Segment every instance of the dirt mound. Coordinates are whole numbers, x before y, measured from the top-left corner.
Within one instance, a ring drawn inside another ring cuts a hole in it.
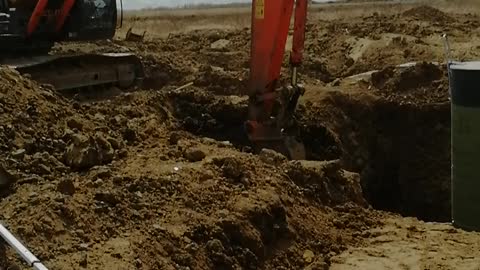
[[[418,25],[405,22],[392,15],[386,16],[375,15],[359,19],[353,22],[323,22],[319,25],[312,25],[307,34],[307,46],[305,63],[302,73],[307,74],[308,79],[314,78],[327,84],[338,78],[342,78],[369,71],[382,69],[394,65],[415,61],[431,61],[444,59],[442,53],[432,51],[431,46],[425,43],[423,39],[435,33],[436,29],[419,27]]]
[[[421,5],[423,6],[416,7],[408,10],[402,13],[403,16],[411,17],[420,20],[424,20],[432,22],[442,23],[446,23],[454,21],[452,17],[445,13],[437,9],[427,5]]]
[[[2,146],[0,154],[6,167],[10,170],[15,171],[15,177],[19,180],[33,174],[41,175],[48,178],[60,175],[72,169],[86,169],[99,165],[111,162],[114,158],[119,156],[125,144],[121,132],[109,129],[105,117],[97,111],[93,110],[83,113],[91,107],[70,102],[58,94],[50,87],[40,85],[28,79],[22,78],[17,72],[7,69],[1,69],[2,77],[0,83],[0,105],[1,113],[0,140]]]
[[[284,159],[270,159],[240,152],[228,142],[200,137],[177,130],[184,128],[198,134],[218,134],[245,119],[245,98],[218,96],[209,91],[146,92],[124,93],[116,97],[80,103],[66,99],[47,87],[39,85],[9,69],[2,69],[0,84],[2,119],[0,134],[3,144],[0,155],[8,174],[16,178],[0,203],[1,218],[16,235],[50,268],[75,269],[79,267],[115,269],[122,265],[127,268],[254,269],[302,268],[312,264],[328,266],[329,258],[351,246],[361,244],[363,230],[381,224],[381,214],[366,210],[358,175],[342,169],[338,162],[289,162]],[[20,263],[10,251],[2,248],[1,267]]]
[[[449,102],[449,94],[446,68],[430,63],[423,62],[405,68],[401,67],[388,67],[378,72],[372,73],[372,83],[376,90],[376,93],[394,102],[403,103],[429,104],[436,103]]]

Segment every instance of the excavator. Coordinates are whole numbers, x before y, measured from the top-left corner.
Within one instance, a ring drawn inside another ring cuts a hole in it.
[[[105,40],[112,39],[115,34],[118,22],[117,0],[0,0],[0,65],[11,67],[23,74],[29,74],[34,79],[40,82],[52,85],[58,90],[76,89],[104,85],[115,85],[125,89],[142,82],[144,75],[143,67],[139,58],[132,54],[111,53],[101,54],[73,54],[51,55],[49,53],[55,42],[75,42]],[[120,1],[121,20],[123,19],[122,2]]]
[[[115,85],[126,88],[140,84],[144,76],[142,63],[135,55],[114,53],[106,54],[85,54],[55,55],[47,54],[56,42],[77,42],[113,39],[118,23],[123,17],[123,5],[121,0],[0,0],[0,65],[5,65],[18,70],[21,74],[29,74],[34,80],[54,86],[56,90],[76,89],[101,85]],[[249,94],[249,113],[244,126],[249,138],[258,149],[268,148],[284,154],[291,159],[305,159],[305,148],[299,139],[297,124],[294,114],[299,99],[306,90],[298,81],[297,69],[302,64],[303,56],[308,0],[253,0],[252,6],[251,55]],[[292,51],[290,56],[291,78],[289,85],[281,85],[281,70],[291,26],[292,17],[294,17]]]

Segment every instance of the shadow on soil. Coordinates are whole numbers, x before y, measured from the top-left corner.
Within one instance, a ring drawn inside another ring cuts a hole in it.
[[[333,95],[330,103],[322,104],[320,108],[311,107],[300,109],[301,136],[308,149],[308,160],[331,160],[341,158],[344,167],[348,170],[360,173],[364,195],[371,205],[378,209],[399,213],[406,216],[414,216],[427,221],[448,221],[450,217],[450,132],[450,113],[448,104],[419,105],[394,103],[383,99],[367,100],[340,95]],[[195,134],[223,141],[229,141],[243,151],[251,151],[251,146],[243,129],[243,122],[247,115],[247,102],[235,98],[223,97],[193,91],[172,94],[170,98],[175,107],[175,116],[181,121],[183,128]],[[330,109],[329,117],[321,113]]]

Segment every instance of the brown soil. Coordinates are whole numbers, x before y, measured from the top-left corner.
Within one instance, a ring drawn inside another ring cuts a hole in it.
[[[40,85],[8,69],[0,69],[0,179],[11,183],[1,187],[0,218],[50,269],[330,269],[355,265],[366,268],[361,262],[372,260],[373,248],[390,261],[408,258],[408,249],[420,248],[405,240],[415,224],[416,235],[439,245],[424,223],[403,218],[391,212],[431,221],[448,221],[450,217],[450,118],[448,82],[444,67],[432,62],[443,62],[443,48],[434,37],[445,31],[451,34],[456,59],[480,57],[480,50],[463,50],[480,46],[480,35],[472,33],[479,21],[474,15],[454,16],[429,7],[416,7],[411,10],[328,20],[309,20],[305,64],[300,70],[307,89],[298,111],[302,137],[307,146],[309,161],[293,162],[270,150],[254,155],[242,128],[247,112],[246,86],[249,56],[249,30],[244,28],[210,27],[201,30],[177,31],[165,38],[150,38],[141,44],[120,40],[83,44],[59,44],[54,53],[89,52],[135,52],[141,57],[148,74],[143,88],[124,92],[113,88],[101,93],[58,93],[46,85]],[[12,250],[0,245],[0,268],[19,266],[26,269]],[[443,239],[465,239],[465,234],[443,228],[439,233]],[[383,236],[403,244],[377,245]],[[449,255],[462,253],[463,246],[452,244]],[[175,88],[190,82],[195,84],[181,91]],[[152,22],[177,19],[150,17]],[[420,63],[405,67],[396,66],[411,61]],[[196,22],[210,20],[206,17],[191,17]],[[437,262],[430,256],[422,262]],[[440,248],[439,257],[447,251]]]
[[[454,22],[455,20],[449,15],[437,9],[430,6],[426,6],[424,5],[422,6],[416,7],[408,10],[404,12],[403,13],[402,15],[416,19],[421,20],[425,20],[436,23],[445,23]]]
[[[376,95],[379,95],[390,101],[405,104],[415,104],[419,105],[426,104],[444,103],[449,101],[448,80],[446,68],[429,63],[423,62],[407,68],[387,67],[382,70],[372,74],[372,83]]]

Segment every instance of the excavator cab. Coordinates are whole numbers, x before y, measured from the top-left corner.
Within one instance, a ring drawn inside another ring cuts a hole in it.
[[[49,51],[55,42],[64,41],[87,41],[111,39],[115,34],[117,23],[117,4],[116,0],[0,0],[0,54],[24,53],[35,54],[43,54]]]
[[[100,40],[113,38],[115,34],[117,23],[117,9],[116,0],[77,0],[74,7],[73,6],[70,19],[66,24],[63,33],[65,36],[65,41],[74,40],[90,40],[95,39]]]
[[[4,65],[17,70],[22,74],[29,74],[31,78],[38,82],[51,85],[58,90],[71,90],[88,89],[98,86],[114,86],[122,88],[129,88],[141,85],[144,77],[144,69],[140,60],[136,55],[128,53],[106,53],[98,54],[70,53],[48,54],[55,42],[108,40],[114,37],[117,27],[117,0],[0,0],[0,65]]]

